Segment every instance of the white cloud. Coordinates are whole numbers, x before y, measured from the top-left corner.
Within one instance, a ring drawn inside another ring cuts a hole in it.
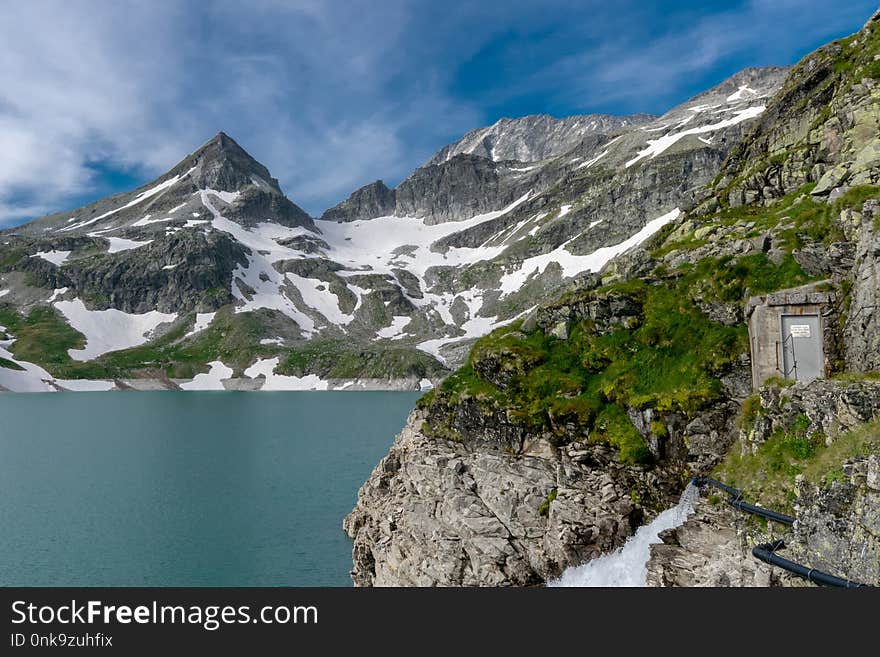
[[[93,162],[128,169],[145,180],[167,169],[221,129],[230,134],[273,172],[293,199],[314,211],[376,177],[403,177],[413,165],[412,154],[403,147],[399,131],[411,123],[409,105],[449,105],[437,89],[419,89],[425,98],[389,97],[387,86],[405,65],[405,50],[399,43],[411,9],[405,2],[347,4],[343,13],[337,2],[262,2],[177,5],[169,2],[135,3],[96,3],[88,10],[83,3],[45,2],[16,3],[5,7],[0,27],[0,138],[4,156],[0,161],[0,224],[13,218],[64,207],[74,197],[88,193],[97,184]],[[462,127],[475,120],[469,109],[461,107]]]

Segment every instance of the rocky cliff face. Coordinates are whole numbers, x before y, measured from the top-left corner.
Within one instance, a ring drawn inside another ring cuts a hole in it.
[[[378,180],[357,190],[347,199],[338,205],[324,212],[321,218],[322,220],[355,221],[392,214],[395,209],[395,192],[387,187],[382,180]]]
[[[798,519],[791,538],[788,543],[790,558],[820,570],[861,583],[880,586],[880,493],[880,456],[873,454],[868,457],[849,460],[844,465],[841,480],[835,480],[829,487],[812,485],[801,480],[797,482],[795,509]]]
[[[730,508],[717,504],[709,504],[703,497],[695,506],[695,514],[680,526],[660,533],[662,542],[651,546],[651,555],[647,563],[647,585],[653,587],[762,587],[786,585],[797,585],[797,579],[752,557],[750,542],[746,539],[742,516]]]
[[[670,502],[661,492],[680,486],[680,474],[675,469],[650,471],[646,468],[617,464],[609,448],[577,440],[559,451],[539,436],[520,442],[513,459],[509,452],[485,449],[485,444],[440,440],[425,434],[426,413],[415,410],[388,455],[381,461],[361,491],[359,505],[345,521],[345,529],[354,539],[354,581],[361,586],[530,586],[560,575],[566,565],[587,560],[620,546],[646,518],[637,500],[652,495],[660,505]]]
[[[860,32],[850,37],[831,43],[808,55],[794,68],[790,77],[759,120],[751,138],[733,153],[726,164],[718,186],[719,194],[735,206],[747,203],[763,203],[782,196],[808,183],[815,183],[812,193],[818,196],[841,193],[850,187],[877,183],[877,165],[880,160],[880,144],[877,139],[880,117],[878,113],[878,67],[874,57],[878,49],[880,15],[875,14]]]
[[[852,213],[846,217],[852,221],[850,225],[858,246],[854,256],[847,316],[844,328],[844,340],[847,345],[846,360],[847,367],[853,371],[866,372],[880,369],[880,202],[866,202],[859,213]]]

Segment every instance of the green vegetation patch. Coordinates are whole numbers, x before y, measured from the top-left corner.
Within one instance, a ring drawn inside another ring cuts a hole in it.
[[[444,370],[430,355],[410,347],[382,347],[366,348],[339,340],[312,340],[295,349],[287,351],[275,371],[280,374],[302,376],[308,373],[315,373],[324,378],[350,379],[355,378],[420,378],[436,376]]]
[[[770,231],[774,233],[774,240],[787,254],[810,243],[820,243],[826,246],[834,242],[843,240],[844,236],[838,221],[841,212],[848,209],[860,210],[866,200],[880,199],[880,186],[866,185],[853,187],[832,203],[816,199],[809,194],[816,184],[810,183],[765,207],[752,205],[722,209],[707,222],[688,234],[675,239],[668,238],[658,242],[658,246],[652,252],[652,257],[659,259],[674,251],[695,249],[709,243],[709,239],[700,233],[701,237],[696,237],[696,231],[715,226],[720,230],[712,235],[711,240],[753,238]],[[746,230],[726,231],[722,229],[746,225],[751,226]]]
[[[842,464],[849,459],[880,452],[880,422],[874,422],[837,437],[831,445],[827,447],[824,434],[817,432],[808,435],[810,423],[806,416],[799,416],[789,431],[777,431],[753,453],[745,454],[736,446],[730,451],[725,461],[716,468],[715,475],[721,480],[744,491],[745,497],[767,507],[791,513],[795,497],[794,480],[797,475],[802,475],[810,483],[826,486],[842,477]]]
[[[210,327],[190,340],[180,341],[192,325],[183,322],[149,344],[109,353],[88,362],[79,362],[69,358],[68,349],[82,349],[86,343],[86,337],[71,327],[56,309],[46,306],[36,307],[25,318],[8,306],[0,306],[0,321],[16,338],[11,350],[17,359],[38,364],[58,378],[77,378],[100,379],[162,374],[175,378],[190,378],[200,371],[206,371],[208,362],[219,359],[233,367],[246,367],[263,349],[254,346],[262,335],[259,320],[250,313],[234,314],[230,308],[221,310]]]
[[[10,350],[17,360],[33,362],[49,369],[60,364],[71,362],[67,349],[82,349],[85,345],[85,337],[70,326],[58,311],[48,306],[40,306],[31,310],[27,316],[22,316],[9,305],[0,307],[0,321],[16,338]]]
[[[717,301],[729,303],[744,301],[747,295],[762,294],[799,286],[814,280],[806,274],[794,258],[790,255],[784,256],[779,264],[774,264],[764,252],[745,255],[735,258],[729,255],[718,258],[704,258],[693,264],[685,264],[679,271],[683,273],[685,285],[708,301]]]
[[[82,349],[85,345],[85,337],[70,326],[54,308],[45,306],[37,307],[25,318],[9,305],[0,305],[0,322],[17,338],[11,349],[16,358],[38,364],[58,378],[73,379],[100,379],[163,375],[174,379],[188,379],[208,370],[208,363],[218,360],[231,367],[237,376],[258,358],[280,356],[277,373],[301,376],[312,372],[326,378],[378,378],[433,377],[444,373],[443,367],[428,354],[406,347],[361,349],[339,340],[311,341],[298,348],[283,348],[273,345],[260,345],[260,340],[266,336],[266,324],[270,319],[261,312],[237,313],[229,306],[219,309],[210,327],[187,339],[183,338],[192,326],[192,319],[178,323],[171,330],[147,344],[105,354],[89,362],[74,361],[68,354],[68,349]]]
[[[642,436],[632,423],[625,411],[615,404],[609,404],[604,406],[598,414],[594,423],[594,430],[590,438],[593,441],[605,442],[619,449],[621,461],[630,463],[649,462],[653,457]]]
[[[13,369],[11,370],[24,371],[25,368],[14,362],[4,358],[0,357],[0,368]]]
[[[653,284],[635,280],[599,288],[593,295],[613,294],[630,296],[643,310],[640,325],[598,333],[589,320],[575,324],[565,341],[536,330],[525,335],[517,325],[500,329],[477,341],[466,366],[449,377],[435,394],[426,397],[421,404],[424,408],[440,402],[450,407],[466,397],[477,399],[488,408],[506,408],[508,418],[532,430],[549,432],[560,442],[570,435],[566,425],[573,423],[589,433],[589,439],[608,443],[620,449],[620,459],[626,462],[645,462],[651,457],[645,441],[629,419],[627,408],[650,408],[663,412],[682,412],[690,416],[723,394],[719,377],[748,346],[745,326],[726,326],[709,319],[692,301],[689,294],[690,279],[684,277]],[[663,423],[657,422],[657,432]]]
[[[0,271],[7,271],[11,269],[27,256],[27,254],[24,248],[15,246],[17,247],[5,248],[0,247]]]
[[[538,506],[537,510],[538,514],[544,517],[548,517],[549,513],[550,504],[556,499],[558,492],[557,488],[553,488],[544,501]]]

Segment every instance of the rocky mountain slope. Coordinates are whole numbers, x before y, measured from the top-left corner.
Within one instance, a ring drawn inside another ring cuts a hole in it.
[[[567,153],[589,136],[613,135],[649,122],[657,117],[647,113],[621,117],[602,115],[587,115],[567,117],[560,119],[546,115],[531,115],[515,119],[503,118],[490,126],[476,129],[468,133],[456,142],[443,148],[429,159],[427,166],[442,164],[461,154],[475,155],[494,161],[516,160],[523,162],[533,162],[552,158]]]
[[[600,269],[609,259],[648,238],[693,203],[785,77],[785,68],[748,69],[660,117],[575,117],[569,120],[528,117],[494,125],[480,139],[494,144],[495,155],[458,143],[391,190],[378,180],[315,220],[286,198],[268,170],[222,132],[163,176],[138,189],[0,233],[0,325],[4,334],[0,386],[9,389],[45,390],[69,387],[184,386],[222,388],[426,387],[462,363],[475,339],[522,316],[580,276]],[[539,160],[494,159],[511,155]]]
[[[880,128],[880,13],[857,34],[819,49],[797,65],[762,111],[743,107],[714,119],[718,123],[753,114],[757,122],[739,126],[746,136],[728,149],[718,175],[686,193],[693,200],[595,275],[581,277],[561,296],[478,340],[463,366],[422,399],[407,426],[363,488],[344,526],[354,540],[354,581],[360,585],[530,585],[556,577],[565,569],[621,545],[640,523],[673,504],[691,475],[715,471],[741,485],[752,500],[771,506],[778,501],[759,482],[775,478],[793,489],[796,474],[816,476],[798,498],[803,511],[788,548],[803,562],[855,573],[876,584],[876,569],[857,571],[840,554],[876,554],[876,507],[871,486],[860,479],[835,492],[850,471],[871,479],[880,445],[870,423],[878,417],[877,363],[880,313],[873,302],[879,288],[880,162],[873,157]],[[770,381],[768,390],[783,388],[778,422],[752,392],[745,311],[750,296],[801,287],[834,299],[827,321],[834,337],[827,372],[835,379],[804,386]],[[730,515],[706,502],[664,550],[655,550],[652,583],[793,583],[746,561],[741,534],[729,529]],[[688,117],[711,112],[721,93],[696,99],[675,118],[677,127],[623,156],[618,152],[638,131],[611,140],[585,162],[615,162],[613,180],[631,191],[646,172],[676,178],[675,150],[706,138]],[[763,441],[747,448],[756,458],[738,464],[751,425],[766,427]],[[735,103],[760,85],[740,78],[722,101]],[[622,201],[630,213],[656,202],[654,190]],[[604,222],[604,212],[615,212],[598,201],[578,209],[580,216]],[[689,162],[712,169],[713,150]],[[591,235],[589,231],[567,243],[571,253]],[[829,541],[824,548],[809,538],[815,530]],[[565,179],[570,190],[578,188],[577,179]]]

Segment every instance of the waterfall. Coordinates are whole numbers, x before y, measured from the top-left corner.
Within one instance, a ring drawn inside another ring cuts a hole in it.
[[[658,535],[661,531],[680,526],[693,513],[694,505],[699,495],[699,489],[692,484],[688,484],[677,505],[659,514],[652,522],[639,528],[633,536],[618,550],[590,561],[584,564],[566,569],[559,579],[548,582],[548,586],[555,587],[640,587],[646,585],[647,570],[646,566],[650,552],[650,545],[660,542]]]

